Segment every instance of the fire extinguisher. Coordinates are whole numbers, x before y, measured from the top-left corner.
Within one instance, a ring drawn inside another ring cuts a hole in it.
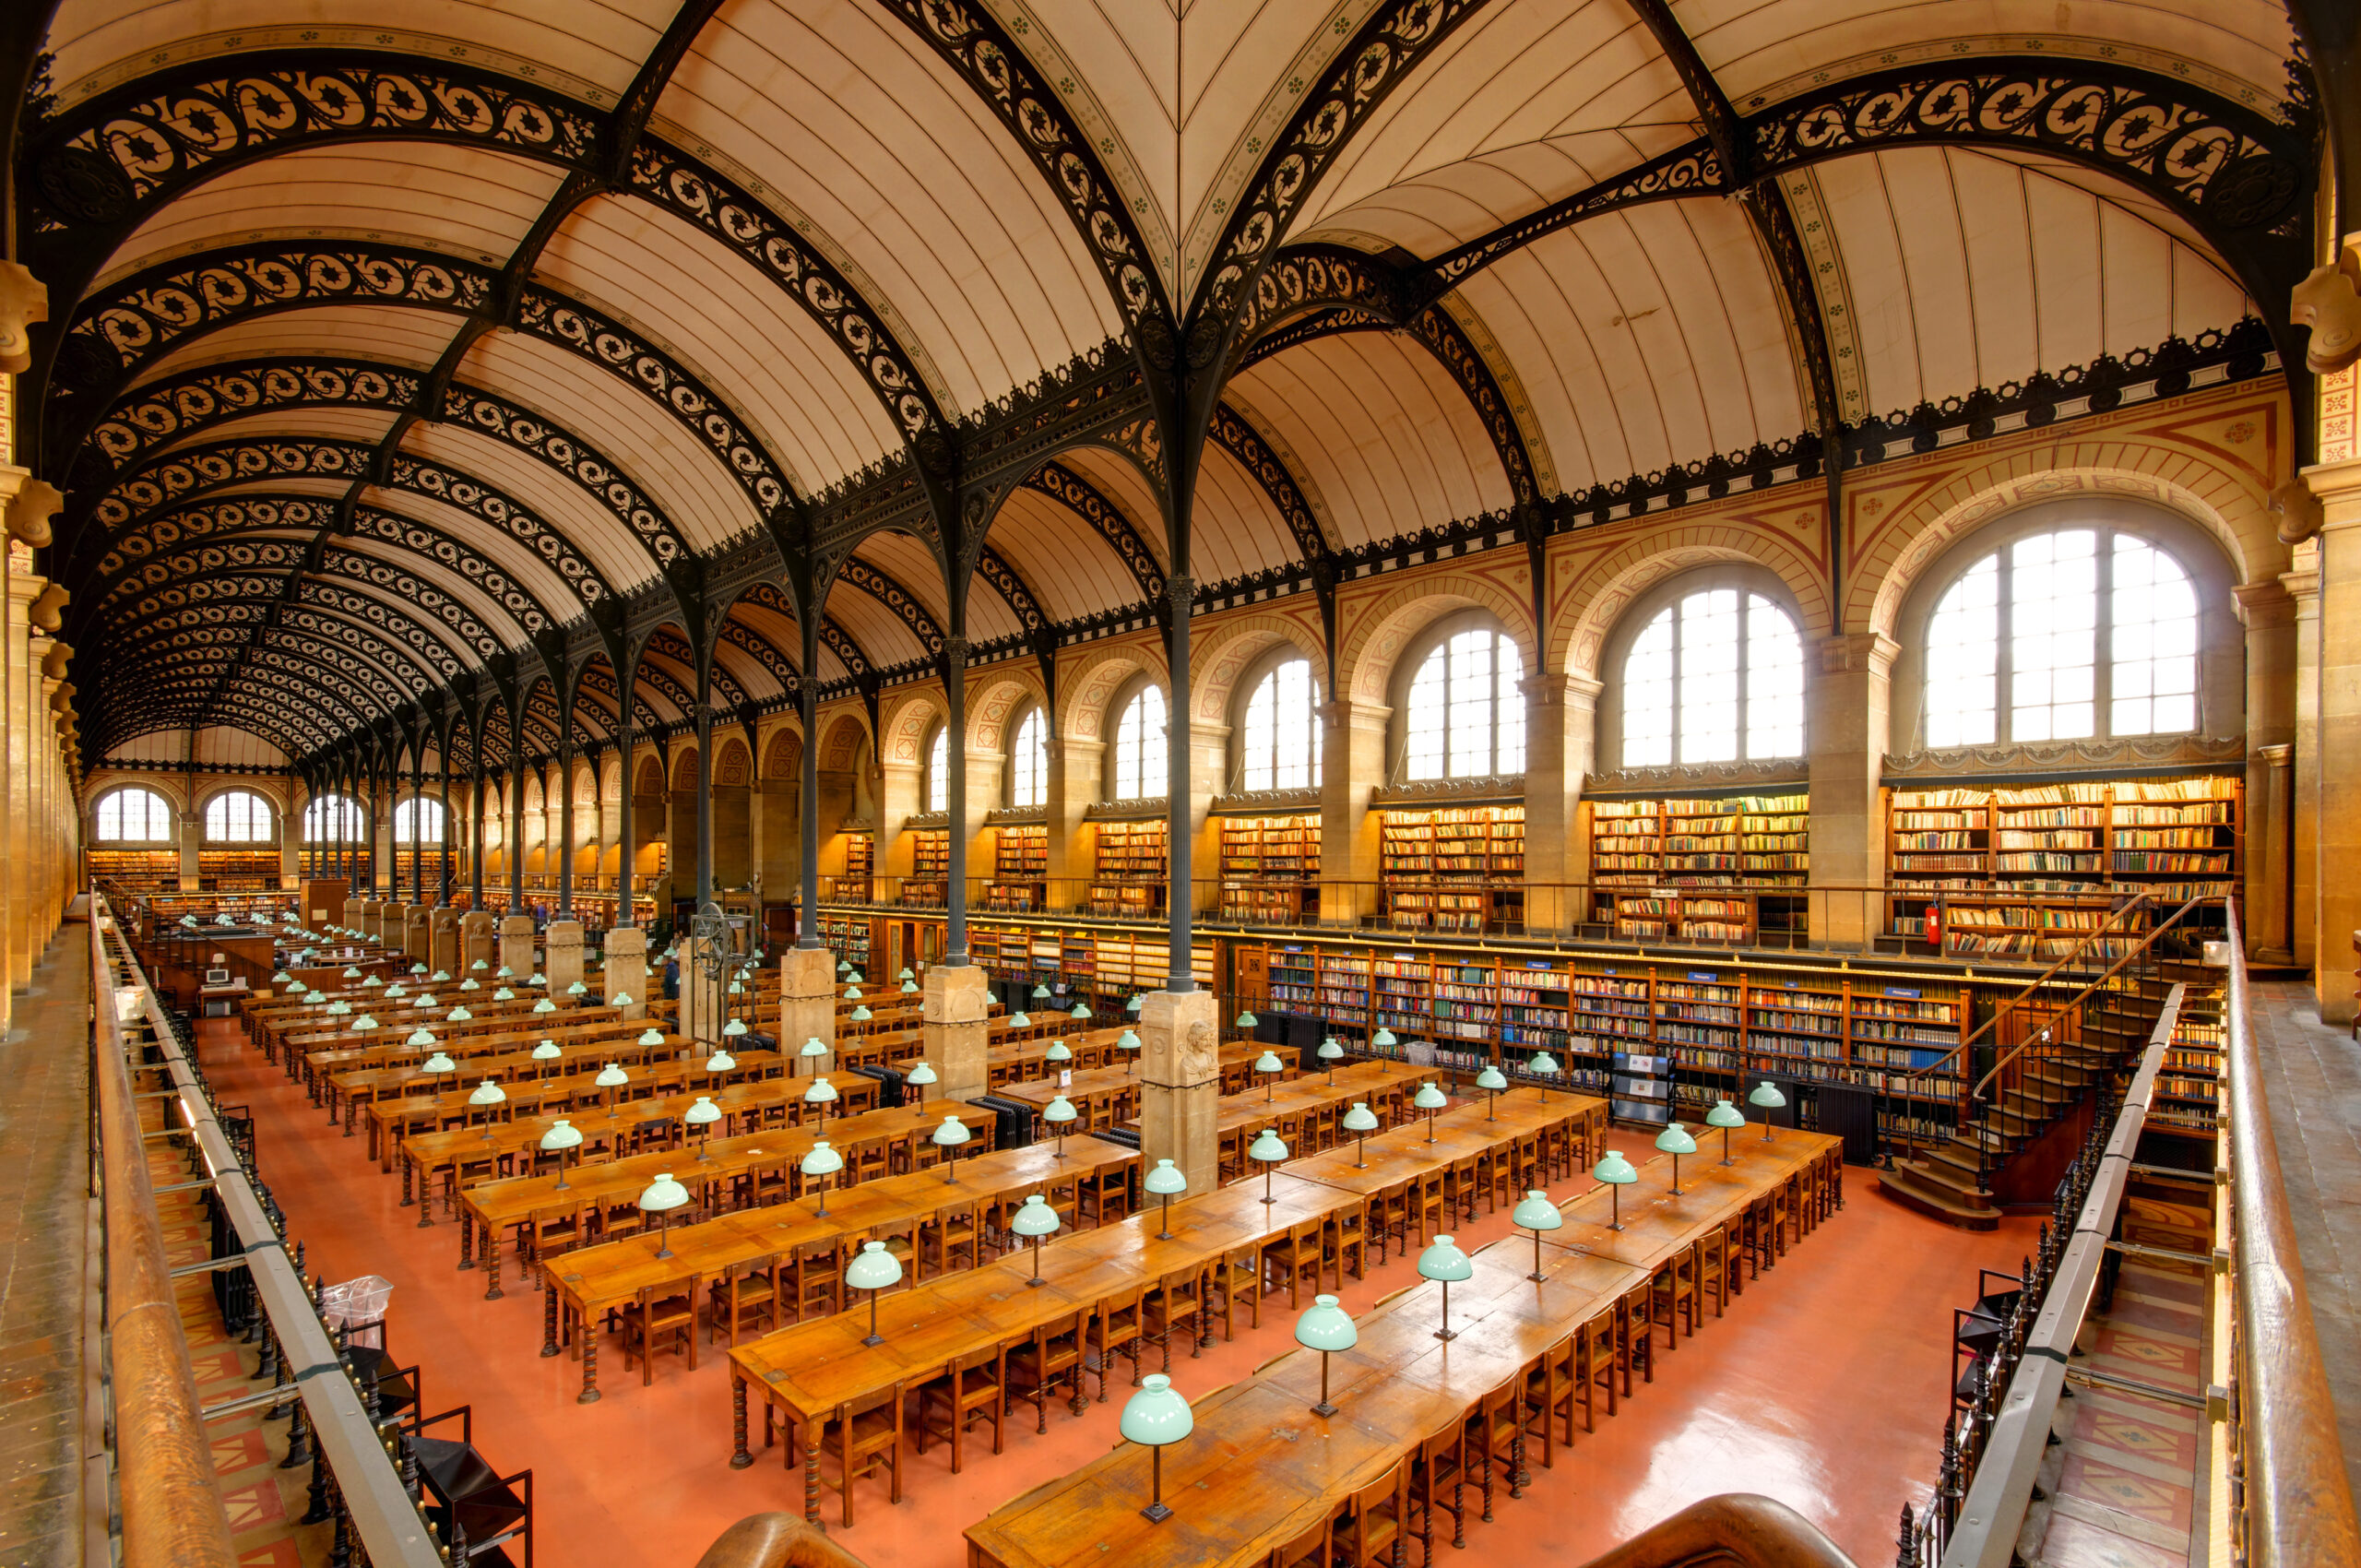
[[[1940,954],[1942,946],[1941,918],[1940,905],[1930,903],[1927,909],[1924,919],[1925,941]]]

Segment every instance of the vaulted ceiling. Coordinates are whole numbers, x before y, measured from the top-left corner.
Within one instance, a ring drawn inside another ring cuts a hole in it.
[[[1204,586],[1287,573],[1442,524],[1811,442],[2264,315],[2308,259],[2314,114],[2279,0],[1940,0],[1904,8],[1860,0],[56,0],[39,89],[18,114],[18,254],[50,287],[19,457],[69,491],[46,569],[72,589],[88,759],[169,752],[172,735],[241,731],[299,759],[402,725],[484,736],[487,760],[554,738],[548,673],[571,689],[581,739],[613,734],[627,666],[635,724],[678,723],[703,699],[741,710],[934,661],[953,637],[1044,653],[1081,625],[1157,601],[1176,569]],[[1189,525],[1177,557],[1168,518],[1174,475],[1190,475]],[[523,723],[476,717],[496,695]]]

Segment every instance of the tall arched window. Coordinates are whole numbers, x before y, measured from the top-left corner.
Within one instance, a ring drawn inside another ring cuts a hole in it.
[[[1635,638],[1626,658],[1622,695],[1622,762],[1626,767],[1800,756],[1803,751],[1803,670],[1800,640],[1792,618],[1772,600],[1739,588],[1710,588],[1689,594],[1656,613]]]
[[[948,786],[948,728],[939,726],[935,731],[931,744],[926,772],[926,790],[927,810],[931,813],[947,812]]]
[[[140,842],[169,841],[174,837],[170,802],[154,791],[138,788],[125,788],[108,794],[97,803],[95,831],[97,840],[106,842]]]
[[[1247,790],[1317,787],[1321,782],[1319,694],[1309,659],[1294,659],[1279,664],[1262,678],[1248,699],[1240,730],[1240,789]]]
[[[1522,659],[1514,642],[1503,633],[1478,626],[1453,633],[1438,641],[1418,667],[1405,702],[1403,773],[1409,780],[1519,774],[1525,767],[1525,711],[1521,692]]]
[[[1008,757],[1008,805],[1013,808],[1042,807],[1046,799],[1047,778],[1046,726],[1042,710],[1037,706],[1026,712],[1017,727]]]
[[[2069,529],[2023,538],[1971,564],[1944,593],[1929,620],[1927,636],[1926,739],[1930,747],[2182,732],[2197,728],[2198,601],[2192,581],[2177,561],[2144,539],[2108,529]]]
[[[350,844],[364,838],[364,818],[357,802],[339,794],[316,797],[308,803],[303,814],[303,832],[306,842],[320,843],[340,841]],[[498,813],[488,795],[487,816],[496,821]]]
[[[231,790],[214,797],[206,807],[203,826],[205,841],[215,843],[243,843],[265,842],[273,838],[273,813],[267,800],[253,791]]]
[[[1112,800],[1135,800],[1164,794],[1169,787],[1168,718],[1164,695],[1159,687],[1149,683],[1142,687],[1125,705],[1116,726],[1112,768]]]
[[[421,842],[440,845],[445,833],[445,813],[441,802],[430,797],[400,801],[396,806],[393,820],[394,839],[397,845],[405,846],[410,844],[414,815]]]

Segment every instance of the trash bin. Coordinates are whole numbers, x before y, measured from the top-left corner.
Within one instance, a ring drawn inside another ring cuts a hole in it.
[[[324,1288],[322,1298],[322,1317],[331,1331],[341,1326],[350,1332],[350,1342],[384,1348],[384,1316],[393,1285],[389,1280],[372,1274]]]

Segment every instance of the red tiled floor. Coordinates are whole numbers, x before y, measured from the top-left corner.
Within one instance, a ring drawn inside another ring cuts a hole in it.
[[[1865,1564],[1887,1562],[1900,1504],[1925,1497],[1944,1412],[1951,1309],[1973,1294],[1978,1265],[2013,1268],[2033,1240],[2031,1220],[1980,1235],[1952,1230],[1886,1203],[1856,1180],[1850,1204],[1698,1336],[1662,1358],[1656,1381],[1537,1476],[1524,1503],[1501,1502],[1495,1525],[1470,1524],[1469,1549],[1525,1562],[1577,1563],[1696,1499],[1734,1489],[1764,1492],[1798,1508]],[[416,1229],[416,1211],[398,1207],[398,1187],[225,1024],[204,1034],[204,1059],[225,1102],[253,1105],[263,1173],[309,1250],[310,1268],[332,1281],[373,1272],[392,1279],[391,1347],[401,1361],[422,1361],[427,1409],[472,1403],[478,1444],[502,1470],[534,1467],[544,1562],[619,1567],[690,1564],[720,1529],[751,1512],[800,1506],[801,1484],[776,1449],[744,1472],[730,1471],[729,1381],[713,1351],[692,1374],[676,1356],[659,1358],[650,1389],[616,1372],[599,1405],[576,1406],[577,1363],[540,1358],[540,1298],[514,1285],[504,1301],[483,1301],[483,1274],[457,1272],[457,1227]],[[960,1529],[1008,1499],[1103,1452],[1114,1443],[1125,1377],[1119,1370],[1109,1399],[1077,1420],[1054,1412],[1047,1436],[1033,1433],[1028,1413],[1012,1420],[1006,1455],[977,1457],[955,1479],[943,1446],[908,1459],[905,1504],[888,1507],[881,1486],[860,1491],[858,1525],[836,1537],[874,1568],[953,1568],[965,1561]],[[1287,1348],[1292,1316],[1281,1297],[1256,1332],[1173,1367],[1181,1390],[1219,1387]],[[1361,1311],[1414,1278],[1400,1259],[1344,1290],[1347,1310]],[[1477,1246],[1509,1233],[1504,1213],[1465,1229],[1463,1242]]]

